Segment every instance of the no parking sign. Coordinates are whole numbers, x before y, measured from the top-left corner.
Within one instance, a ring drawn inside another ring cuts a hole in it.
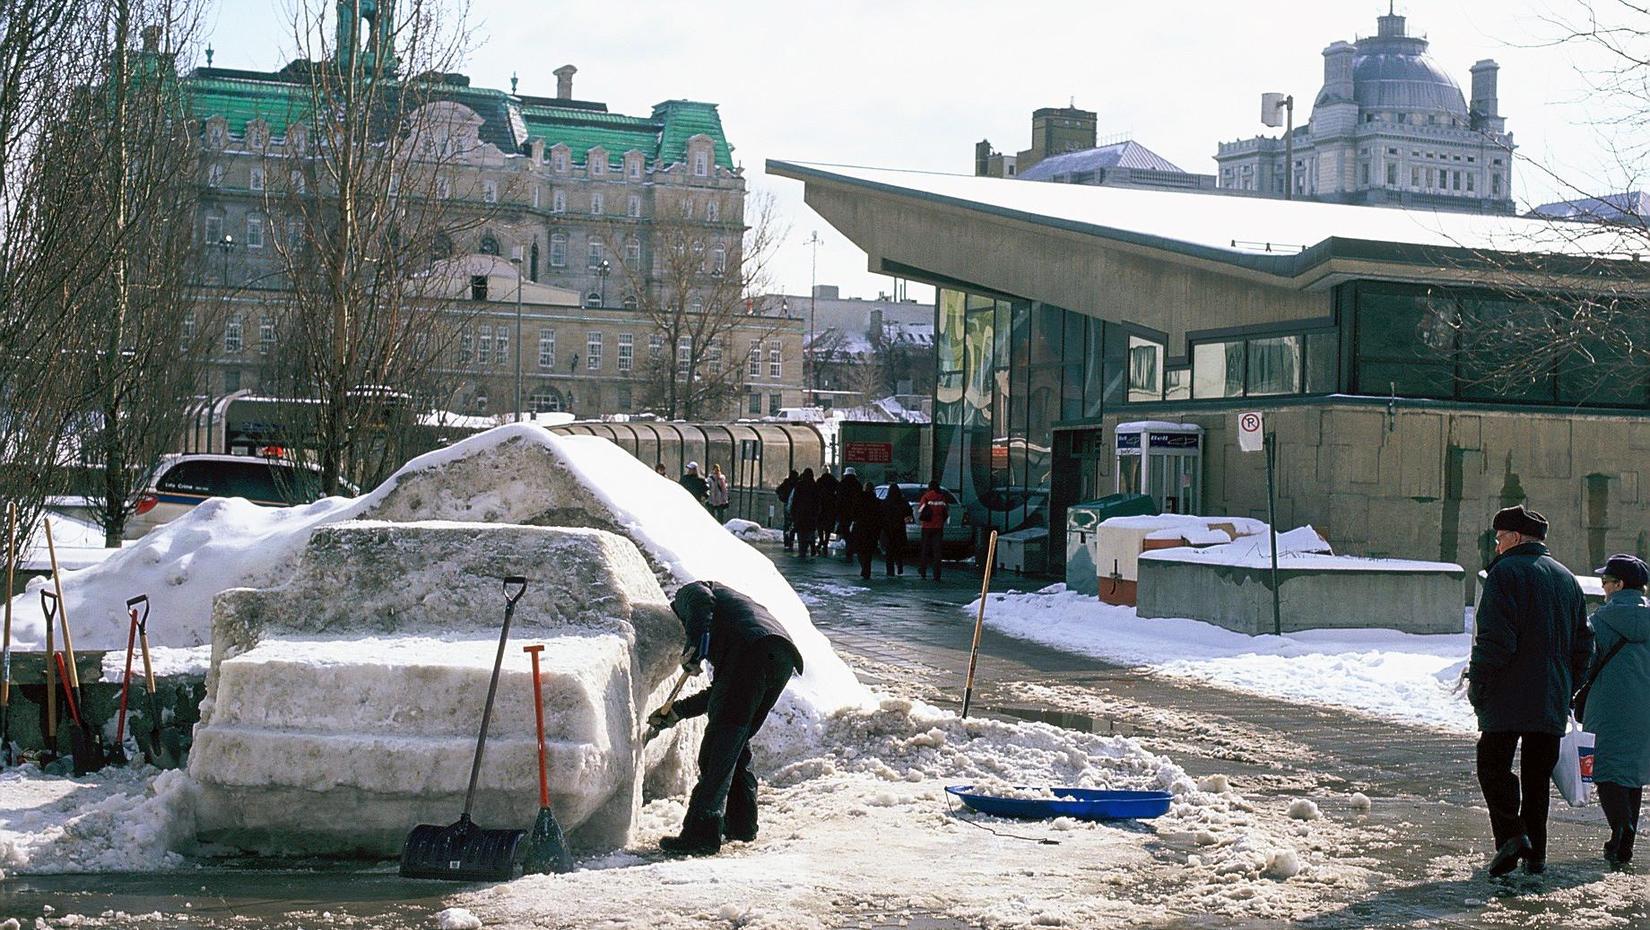
[[[1263,437],[1263,415],[1259,412],[1243,412],[1238,415],[1238,424],[1239,432],[1238,436],[1240,450],[1244,452],[1257,452],[1262,451],[1264,442]]]

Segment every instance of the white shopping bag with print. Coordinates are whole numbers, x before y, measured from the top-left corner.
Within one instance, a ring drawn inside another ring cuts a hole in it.
[[[1584,731],[1572,716],[1567,732],[1560,741],[1558,760],[1553,773],[1553,779],[1566,801],[1573,807],[1585,806],[1593,801],[1593,757],[1595,745],[1595,734]]]

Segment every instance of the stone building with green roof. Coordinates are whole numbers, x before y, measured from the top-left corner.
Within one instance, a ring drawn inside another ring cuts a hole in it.
[[[676,348],[663,345],[647,308],[662,306],[663,294],[725,288],[737,275],[745,229],[745,179],[732,154],[716,104],[682,99],[658,102],[645,117],[610,112],[606,104],[573,96],[573,65],[557,69],[554,97],[520,93],[472,86],[463,74],[421,75],[427,108],[442,107],[454,140],[437,195],[471,209],[434,259],[497,256],[510,261],[535,295],[560,294],[541,308],[525,307],[518,333],[512,287],[491,287],[490,302],[476,317],[473,347],[492,346],[491,352],[461,352],[455,361],[465,385],[447,404],[466,413],[506,411],[511,404],[516,357],[520,352],[526,404],[536,409],[570,410],[581,416],[641,412],[650,356],[674,357]],[[282,223],[270,190],[302,188],[301,160],[315,131],[311,62],[298,61],[272,73],[206,66],[182,76],[201,129],[201,205],[197,228],[202,248],[202,281],[232,305],[213,381],[214,391],[257,390],[261,355],[280,350],[274,336],[283,272],[273,237],[297,233]],[[726,415],[743,415],[801,404],[801,323],[754,314],[717,339],[711,363],[739,368],[739,397],[730,398]],[[685,291],[660,253],[666,226],[678,242],[685,228],[701,261]]]

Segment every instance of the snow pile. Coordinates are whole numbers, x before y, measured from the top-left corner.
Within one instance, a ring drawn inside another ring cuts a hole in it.
[[[1382,629],[1317,630],[1275,635],[1251,636],[1190,619],[1140,619],[1133,607],[1109,605],[1057,584],[1032,593],[991,594],[984,622],[995,630],[1055,648],[1108,661],[1144,666],[1160,673],[1282,699],[1334,707],[1465,733],[1477,732],[1476,719],[1462,692],[1456,690],[1454,673],[1471,650],[1471,634],[1418,635]],[[979,607],[977,599],[964,609],[970,623]]]
[[[1336,555],[1328,542],[1311,526],[1302,526],[1277,535],[1278,569],[1285,570],[1423,572],[1462,572],[1461,566],[1452,563]],[[1226,544],[1198,548],[1188,547],[1154,550],[1142,553],[1140,559],[1160,561],[1207,564],[1255,569],[1270,569],[1272,562],[1271,534],[1263,528],[1255,535],[1244,536]],[[1199,541],[1188,539],[1195,547]]]
[[[743,540],[754,543],[768,543],[781,542],[783,538],[783,532],[779,530],[766,528],[753,521],[736,518],[728,521],[724,524],[724,528],[730,533]]]
[[[438,930],[481,930],[483,923],[471,912],[463,908],[447,908],[437,914],[435,923]]]
[[[1289,817],[1296,820],[1316,820],[1321,818],[1322,814],[1317,804],[1309,799],[1296,798],[1289,805],[1287,811]]]
[[[0,876],[9,871],[37,873],[74,872],[145,871],[178,867],[183,859],[172,851],[192,833],[191,806],[192,787],[184,773],[143,767],[111,768],[79,778],[45,776],[37,767],[25,766],[0,773]]]

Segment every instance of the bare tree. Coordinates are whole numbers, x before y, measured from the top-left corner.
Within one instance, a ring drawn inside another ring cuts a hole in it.
[[[321,27],[332,2],[308,0],[297,8],[292,34],[303,59],[288,68],[300,71],[307,99],[279,151],[262,138],[270,181],[266,198],[281,275],[278,363],[273,368],[273,388],[292,401],[282,419],[303,444],[290,454],[314,459],[324,491],[336,494],[347,480],[373,485],[406,459],[410,422],[417,412],[447,398],[457,336],[469,318],[453,287],[452,243],[488,216],[479,170],[496,150],[478,141],[474,113],[449,101],[448,73],[461,61],[468,40],[462,8],[439,0],[412,0],[396,4],[359,0],[338,4],[333,39]],[[371,33],[364,36],[359,24],[371,20]]]
[[[81,456],[98,476],[88,493],[107,546],[116,547],[144,489],[143,481],[160,455],[177,447],[189,398],[203,391],[205,344],[197,326],[193,225],[175,218],[194,214],[197,145],[188,105],[171,50],[189,42],[197,12],[188,0],[108,0],[98,26],[100,71],[50,132],[55,162],[86,158],[96,167],[85,183],[62,193],[85,235],[107,258],[69,308],[69,326],[91,343],[75,354],[69,379],[91,401],[82,428]]]
[[[745,386],[749,345],[760,346],[779,331],[779,322],[752,312],[769,281],[769,265],[784,234],[773,198],[759,195],[746,198],[744,227],[739,239],[718,239],[707,226],[683,218],[658,217],[652,225],[652,252],[637,258],[614,233],[608,236],[606,254],[618,257],[617,270],[664,350],[650,355],[643,369],[647,382],[639,402],[666,419],[699,419],[724,415]],[[735,333],[746,346],[733,345]]]

